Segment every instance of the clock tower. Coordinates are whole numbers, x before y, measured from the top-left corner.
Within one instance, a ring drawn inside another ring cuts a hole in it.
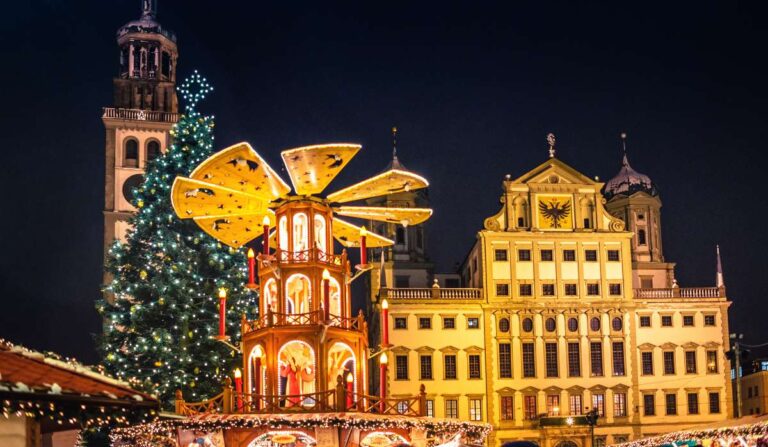
[[[134,210],[132,190],[142,183],[147,163],[165,151],[170,143],[170,130],[178,119],[178,107],[175,89],[177,52],[176,36],[156,21],[157,5],[155,0],[141,0],[141,18],[129,22],[117,30],[117,42],[119,50],[119,68],[113,80],[113,105],[103,109],[102,120],[106,130],[105,161],[104,246],[105,253],[115,239],[123,239],[128,229],[127,219]]]

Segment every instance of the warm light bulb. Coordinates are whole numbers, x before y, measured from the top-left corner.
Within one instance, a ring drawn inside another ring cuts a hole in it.
[[[261,345],[257,345],[254,350],[254,356],[258,358],[259,358],[263,357],[264,353],[262,348]]]
[[[354,380],[353,376],[350,372],[350,374],[348,374],[346,380],[348,383],[352,383]]]
[[[388,358],[385,352],[382,352],[380,356],[380,364],[385,365],[388,363]]]
[[[386,298],[382,300],[381,304],[381,308],[385,310],[388,309],[388,301]]]
[[[270,220],[268,215],[265,215],[262,221],[263,226],[269,226],[270,224]]]
[[[220,288],[218,294],[219,298],[223,299],[226,298],[227,294],[226,289],[224,288]]]
[[[326,269],[324,269],[322,273],[322,279],[325,280],[330,280],[331,278],[331,276],[328,270]]]
[[[367,235],[367,231],[364,225],[360,229],[360,236],[362,237],[366,237]]]
[[[234,371],[234,376],[237,380],[238,379],[242,377],[242,373],[240,369],[238,368],[237,367]]]
[[[249,248],[247,253],[247,257],[250,259],[254,258],[255,256],[254,252],[252,248]]]

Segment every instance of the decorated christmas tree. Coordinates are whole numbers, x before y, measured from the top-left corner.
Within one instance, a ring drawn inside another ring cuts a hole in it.
[[[197,104],[212,89],[196,71],[179,89],[187,109],[171,132],[174,141],[167,152],[148,164],[144,182],[135,192],[134,204],[138,211],[130,219],[131,228],[125,242],[116,241],[109,251],[106,267],[113,280],[105,286],[106,296],[96,306],[104,319],[104,331],[99,341],[104,364],[113,375],[157,396],[169,407],[178,388],[184,391],[186,399],[199,400],[220,393],[222,380],[241,362],[227,346],[213,338],[219,333],[219,290],[227,291],[226,331],[234,345],[239,344],[241,315],[255,313],[257,298],[244,287],[247,279],[247,263],[245,253],[227,247],[206,234],[194,222],[179,220],[173,211],[170,192],[176,175],[187,175],[213,152],[213,116],[203,116],[196,109]]]

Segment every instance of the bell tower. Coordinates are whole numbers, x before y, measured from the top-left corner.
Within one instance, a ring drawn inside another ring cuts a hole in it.
[[[157,7],[156,0],[141,0],[141,18],[129,22],[117,30],[117,42],[119,50],[119,67],[113,82],[113,104],[103,109],[102,120],[106,130],[105,162],[104,245],[105,252],[115,239],[123,239],[128,229],[127,219],[135,210],[133,202],[133,189],[141,184],[147,163],[165,151],[170,143],[170,130],[178,119],[178,107],[175,89],[178,52],[175,35],[156,21]]]

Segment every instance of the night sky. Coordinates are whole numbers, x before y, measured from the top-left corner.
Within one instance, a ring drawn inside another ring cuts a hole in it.
[[[429,226],[429,250],[439,268],[446,271],[463,259],[484,219],[498,211],[503,175],[517,177],[547,159],[546,133],[556,133],[559,158],[587,175],[609,180],[620,168],[620,132],[627,131],[629,159],[634,168],[649,175],[661,190],[665,257],[676,264],[680,286],[713,286],[715,279],[715,244],[721,244],[733,328],[745,333],[745,343],[768,341],[766,314],[768,217],[764,160],[767,108],[765,10],[745,2],[635,2],[630,6],[539,2],[466,3],[399,1],[375,2],[283,2],[160,0],[158,21],[178,34],[181,78],[198,68],[216,88],[200,110],[216,116],[216,146],[221,148],[246,139],[279,170],[279,150],[296,146],[335,141],[359,142],[365,147],[329,189],[334,190],[383,170],[391,155],[391,126],[399,127],[398,147],[402,163],[431,180],[430,194],[435,213]],[[0,21],[2,108],[0,127],[2,206],[0,234],[0,336],[36,348],[97,361],[92,335],[100,331],[100,319],[92,306],[100,291],[102,254],[104,142],[101,108],[112,104],[112,78],[117,72],[116,28],[139,16],[140,0],[34,0],[4,4]]]

